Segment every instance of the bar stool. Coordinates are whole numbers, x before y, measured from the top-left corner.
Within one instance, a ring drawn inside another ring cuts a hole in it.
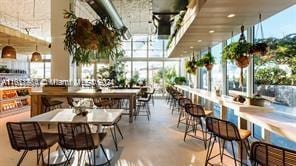
[[[67,160],[66,164],[70,163],[70,161],[75,151],[81,152],[80,156],[83,154],[82,151],[87,151],[87,153],[89,161],[89,165],[96,165],[96,152],[95,150],[100,146],[101,149],[109,165],[110,165],[110,161],[108,158],[104,148],[101,143],[104,139],[106,135],[106,133],[91,133],[90,126],[86,123],[58,123],[59,143],[59,144],[67,159]],[[71,152],[67,153],[66,154],[65,150],[69,150]],[[90,153],[92,153],[93,159],[92,161],[91,157]]]
[[[134,115],[135,117],[135,119],[136,121],[136,117],[139,116],[147,116],[149,122],[151,114],[150,110],[149,103],[151,99],[151,94],[147,94],[147,97],[140,97],[137,101],[137,108]],[[145,111],[141,111],[141,107],[144,107],[142,108],[146,110]],[[141,114],[139,113],[144,112]]]
[[[172,113],[171,111],[172,115],[174,111],[177,110],[179,111],[179,103],[178,103],[180,98],[183,98],[185,96],[183,94],[178,92],[179,91],[175,91],[174,93],[173,91],[172,97],[173,95],[172,109]]]
[[[296,151],[277,146],[262,142],[253,142],[251,148],[250,158],[252,165],[253,165],[270,166],[275,166],[273,165],[280,166],[291,166],[296,164]]]
[[[61,108],[63,103],[62,101],[56,100],[51,100],[47,97],[46,96],[42,96],[41,99],[42,105],[43,105],[45,109],[44,108],[44,112],[47,112],[52,110],[56,108]]]
[[[149,91],[146,93],[151,95],[151,100],[154,107],[154,96],[155,90],[154,87],[152,91]]]
[[[8,122],[6,125],[7,127],[10,143],[13,149],[17,150],[18,151],[24,151],[22,155],[17,164],[19,166],[20,166],[28,151],[31,151],[36,150],[37,152],[37,166],[39,163],[40,157],[41,155],[43,166],[44,164],[44,158],[43,154],[44,150],[48,149],[48,159],[47,163],[49,163],[50,157],[50,147],[57,143],[58,141],[58,136],[57,134],[47,133],[42,133],[41,129],[38,123],[36,122]]]
[[[187,114],[186,119],[186,127],[184,136],[184,140],[185,142],[186,138],[187,135],[192,137],[203,141],[204,143],[205,149],[206,149],[208,137],[207,136],[207,132],[203,125],[202,119],[207,117],[211,115],[212,113],[212,111],[205,111],[201,105],[191,104],[186,104],[185,106],[185,110]],[[196,136],[196,132],[197,130],[201,130],[202,132],[202,138]],[[201,129],[196,128],[198,127],[199,124]],[[189,127],[192,127],[191,131],[190,129],[189,131]],[[194,135],[188,133],[193,132]]]
[[[188,104],[192,104],[192,103],[191,99],[184,97],[180,98],[179,99],[179,105],[180,107],[178,120],[177,124],[177,128],[178,128],[180,123],[182,123],[186,124],[187,123],[182,121],[186,121],[186,117],[185,113],[186,115],[185,109],[185,105]]]
[[[236,126],[236,125],[231,122],[212,117],[207,117],[206,120],[206,125],[209,132],[211,132],[211,135],[208,147],[206,158],[206,165],[208,164],[210,160],[220,155],[220,159],[222,163],[223,161],[223,156],[225,155],[235,160],[234,161],[235,166],[237,165],[237,161],[239,161],[241,165],[244,164],[241,160],[236,159],[234,147],[233,142],[237,142],[239,144],[240,148],[240,156],[244,155],[243,154],[243,148],[244,146],[247,153],[250,148],[248,137],[251,136],[251,132],[249,130],[239,129]],[[231,144],[232,149],[233,157],[230,156],[226,154],[224,154],[224,151],[225,141],[229,141]],[[211,157],[212,149],[213,151],[214,144],[217,140],[218,138],[219,148],[219,154],[215,155],[216,156]],[[222,150],[220,144],[220,142],[220,138],[222,141]]]

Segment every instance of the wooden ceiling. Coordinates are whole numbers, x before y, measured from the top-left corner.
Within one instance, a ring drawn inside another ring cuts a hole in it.
[[[22,54],[29,55],[36,50],[36,43],[38,47],[38,51],[42,54],[50,54],[50,50],[48,47],[50,43],[32,36],[25,34],[17,30],[1,25],[0,26],[0,47],[1,49],[8,44],[8,40],[10,41],[10,45],[16,48],[17,54]]]
[[[203,50],[218,43],[231,37],[231,31],[235,34],[240,32],[240,26],[245,24],[245,28],[252,26],[258,22],[259,13],[261,13],[263,19],[265,19],[295,4],[296,4],[296,0],[226,0],[195,0],[199,2],[192,9],[188,9],[188,11],[185,16],[183,25],[173,41],[172,45],[166,53],[171,57],[181,57],[188,56],[192,55],[192,48],[197,51]],[[230,18],[226,17],[230,14],[235,14],[235,17]],[[210,30],[216,31],[213,33],[209,33]]]

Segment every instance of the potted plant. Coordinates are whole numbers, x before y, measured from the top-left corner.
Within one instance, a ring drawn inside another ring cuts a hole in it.
[[[268,51],[268,47],[267,43],[263,42],[258,42],[254,44],[253,44],[250,49],[250,54],[258,55],[259,56],[264,56],[266,55]]]
[[[177,85],[183,85],[187,82],[185,77],[175,77],[174,79],[174,83]]]
[[[95,61],[99,61],[100,58],[112,57],[113,58],[118,51],[119,46],[120,42],[120,32],[112,24],[112,20],[108,17],[101,17],[99,19],[92,21],[78,17],[72,12],[65,11],[64,16],[67,21],[65,25],[66,29],[65,38],[64,40],[65,48],[73,58],[72,63],[76,63],[76,65],[83,64],[89,64]]]
[[[204,67],[202,66],[206,67],[206,68],[209,72],[212,68],[214,63],[215,63],[215,59],[210,52],[206,54],[197,61],[196,64],[198,67]]]
[[[248,101],[250,105],[258,106],[263,107],[264,107],[265,99],[260,96],[262,95],[258,94],[256,94],[252,97],[249,97],[248,100],[250,101]]]
[[[185,65],[185,69],[187,73],[192,74],[196,74],[196,72],[197,68],[196,63],[194,55],[191,60],[191,57],[189,61],[186,61]]]

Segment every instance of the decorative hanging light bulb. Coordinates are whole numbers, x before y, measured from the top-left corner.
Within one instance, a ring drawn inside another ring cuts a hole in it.
[[[16,59],[16,49],[14,47],[10,46],[10,40],[8,40],[8,45],[2,48],[2,51],[1,58],[6,59]]]
[[[32,53],[31,62],[42,62],[42,56],[41,55],[38,51],[37,44],[36,47],[36,51]]]

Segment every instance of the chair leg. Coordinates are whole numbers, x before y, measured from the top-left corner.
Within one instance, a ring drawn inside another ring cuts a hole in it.
[[[109,160],[104,148],[101,143],[100,146],[105,156],[107,161],[108,161],[108,165],[111,165],[110,160]]]
[[[20,166],[28,151],[29,150],[27,150],[23,152],[22,155],[17,164],[17,166]]]
[[[48,154],[47,159],[48,157],[47,164],[48,165],[50,165],[50,146],[48,149]]]
[[[206,138],[204,129],[201,118],[200,117],[199,122],[201,127],[202,133],[204,144],[205,150],[207,147],[207,138]]]
[[[212,142],[212,137],[211,135],[210,139],[207,152],[206,156],[206,160],[205,165],[207,166],[208,162],[210,159],[211,154],[216,140],[216,138],[214,135],[214,139]]]
[[[235,166],[237,166],[237,164],[235,154],[233,143],[233,141],[231,141],[232,151],[234,159]]]
[[[118,131],[121,136],[122,140],[124,138],[122,133],[117,123],[116,122],[115,127],[116,127]]]
[[[182,108],[181,111],[180,111],[178,120],[177,127],[178,128],[181,120],[181,116],[182,117],[184,112],[183,112]]]
[[[114,135],[112,128],[110,128],[111,133],[112,137],[116,150],[117,152],[118,150],[116,137]]]
[[[187,117],[186,120],[186,124],[184,136],[184,142],[185,142],[188,131],[190,124],[190,122],[188,118],[190,117]]]

